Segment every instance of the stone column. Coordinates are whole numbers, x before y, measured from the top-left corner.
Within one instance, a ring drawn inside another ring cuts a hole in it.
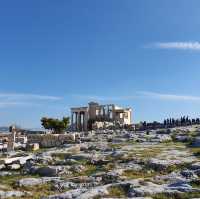
[[[81,112],[79,112],[78,115],[78,130],[81,131]]]
[[[71,128],[73,132],[74,128],[74,124],[73,119],[74,114],[75,113],[71,112]]]
[[[13,128],[11,133],[8,137],[8,142],[7,151],[13,151],[14,149],[16,137],[16,132],[15,128]]]
[[[77,132],[78,128],[78,112],[75,112],[75,129]]]
[[[105,119],[105,107],[103,105],[103,116]]]
[[[83,112],[82,115],[82,131],[85,131],[85,112]]]
[[[82,112],[81,115],[81,131],[84,131],[84,112]]]
[[[110,118],[110,112],[109,105],[107,105],[107,116],[109,120]]]
[[[116,117],[115,108],[113,104],[112,106],[112,120],[114,121]]]
[[[87,131],[88,123],[88,113],[86,112],[84,112],[84,120],[83,118],[84,131]]]

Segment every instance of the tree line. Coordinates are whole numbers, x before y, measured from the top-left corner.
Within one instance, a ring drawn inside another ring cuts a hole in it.
[[[187,116],[184,116],[178,119],[170,118],[165,119],[163,123],[163,124],[165,127],[169,127],[184,126],[193,125],[200,124],[200,118],[192,118],[192,119]]]
[[[155,129],[164,128],[169,128],[183,126],[195,125],[200,124],[200,118],[189,118],[189,116],[183,116],[180,118],[167,118],[162,122],[156,122],[158,121],[150,122],[145,122],[147,121],[142,122],[141,121],[139,125],[136,125],[136,129],[139,130]]]

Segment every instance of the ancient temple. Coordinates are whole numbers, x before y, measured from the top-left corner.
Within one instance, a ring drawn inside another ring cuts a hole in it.
[[[132,120],[131,118],[132,110],[131,108],[125,108],[119,107],[114,104],[111,104],[101,105],[95,102],[91,102],[85,107],[77,107],[71,108],[71,124],[72,130],[77,131],[87,131],[88,129],[88,122],[91,121],[102,121],[117,122],[123,125],[127,125],[131,124]]]

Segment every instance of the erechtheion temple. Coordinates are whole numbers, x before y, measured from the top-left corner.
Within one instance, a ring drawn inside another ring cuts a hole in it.
[[[131,108],[125,108],[119,107],[113,104],[111,104],[101,105],[95,102],[90,102],[87,107],[79,107],[71,108],[71,122],[72,130],[77,131],[83,131],[88,130],[88,125],[89,121],[99,121],[118,122],[119,124],[126,125],[130,125],[131,123],[131,112],[132,112]]]

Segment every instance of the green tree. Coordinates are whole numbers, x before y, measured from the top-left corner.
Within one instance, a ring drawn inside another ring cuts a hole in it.
[[[66,130],[69,125],[70,120],[69,117],[63,117],[63,119],[62,120],[51,118],[43,117],[41,120],[41,125],[46,129],[50,130],[54,133],[58,133],[58,134],[62,133]]]

